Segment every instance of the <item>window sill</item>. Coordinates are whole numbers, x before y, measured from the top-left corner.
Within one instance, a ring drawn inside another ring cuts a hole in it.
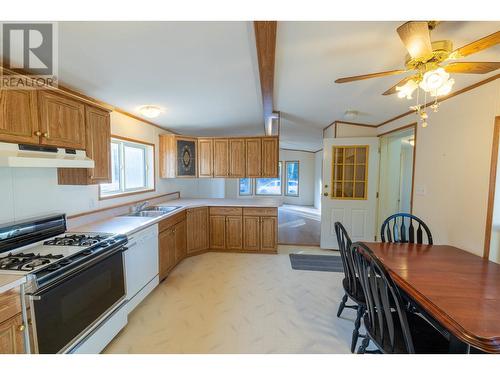
[[[110,199],[117,198],[134,195],[147,193],[149,192],[153,192],[155,191],[154,187],[153,189],[149,188],[150,189],[139,190],[122,193],[114,194],[113,195],[101,196],[99,193],[99,200],[106,200]]]

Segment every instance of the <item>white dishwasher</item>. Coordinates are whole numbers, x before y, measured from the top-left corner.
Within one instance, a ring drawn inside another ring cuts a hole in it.
[[[158,284],[159,280],[158,237],[158,225],[156,224],[129,236],[128,249],[124,254],[126,289],[127,309],[129,314]]]

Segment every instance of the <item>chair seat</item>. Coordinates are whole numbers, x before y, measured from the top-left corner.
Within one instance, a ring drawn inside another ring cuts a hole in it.
[[[349,283],[347,279],[348,278],[344,278],[342,282],[344,290],[351,299],[359,305],[360,304],[366,304],[364,295],[361,284],[358,278],[356,278],[356,291],[350,289]]]
[[[412,338],[415,351],[418,354],[439,354],[448,353],[449,345],[448,340],[444,337],[432,326],[424,319],[417,314],[407,313],[407,318]],[[377,329],[377,334],[375,334],[369,325],[369,321],[367,315],[364,316],[364,324],[368,334],[375,344],[383,353],[408,354],[404,341],[399,318],[398,319],[397,312],[393,312],[393,317],[395,332],[395,343],[393,351],[390,345],[389,337],[387,328],[384,328],[385,333],[383,343]]]

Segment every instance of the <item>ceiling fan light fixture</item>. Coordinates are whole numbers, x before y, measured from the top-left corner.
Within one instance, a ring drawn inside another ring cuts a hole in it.
[[[159,116],[161,114],[162,110],[160,107],[152,105],[145,105],[139,108],[139,112],[144,116],[150,118],[155,118]]]
[[[422,80],[419,85],[424,91],[428,92],[432,92],[438,90],[442,86],[448,81],[450,75],[442,68],[437,68],[437,69],[426,72],[423,76]]]
[[[417,89],[418,85],[413,79],[412,79],[408,81],[402,86],[397,86],[396,88],[397,94],[399,98],[405,98],[409,100],[412,99],[412,95],[415,90]]]
[[[432,91],[431,95],[436,97],[448,95],[450,93],[455,82],[456,81],[452,78],[450,79],[449,79],[439,88],[433,92]]]

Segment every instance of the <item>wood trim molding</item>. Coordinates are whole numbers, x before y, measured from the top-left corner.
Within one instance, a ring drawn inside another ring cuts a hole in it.
[[[254,28],[258,61],[259,69],[260,83],[262,96],[264,119],[264,126],[265,134],[267,134],[266,125],[273,113],[273,99],[274,81],[275,55],[276,43],[277,21],[254,21]]]
[[[408,128],[415,127],[416,130],[416,128],[418,123],[416,122],[414,122],[407,125],[402,126],[392,130],[382,133],[377,135],[377,137],[381,137],[386,135],[400,131]]]
[[[485,259],[489,259],[490,248],[494,206],[497,173],[498,163],[498,156],[500,136],[500,115],[495,120],[493,135],[490,170],[489,187],[487,209],[485,232],[485,238],[484,243],[483,256]]]
[[[339,120],[335,120],[325,127],[323,129],[323,138],[324,136],[324,132],[330,127],[339,123],[361,126],[373,127],[377,128],[411,114],[415,112],[411,110],[384,121],[378,124],[365,124],[361,123],[349,122]],[[438,99],[439,103],[446,100],[471,90],[500,78],[500,73],[471,85],[451,93],[445,96]],[[423,108],[426,108],[434,103],[434,100],[423,105]],[[336,137],[336,130],[334,134],[335,139]]]
[[[281,148],[278,149],[280,150],[287,151],[302,152],[309,153],[313,153],[313,154],[319,151],[300,150],[298,149]]]
[[[341,121],[335,121],[336,124],[342,124],[358,126],[373,128],[377,126],[374,124],[359,123],[355,122]]]
[[[176,192],[167,193],[154,196],[138,200],[128,202],[111,206],[98,209],[90,211],[85,211],[80,213],[67,216],[67,219],[72,219],[101,212],[118,208],[128,206],[149,200],[156,199],[169,196],[172,195],[177,195],[177,199],[180,199],[181,196],[179,191],[174,191]]]

